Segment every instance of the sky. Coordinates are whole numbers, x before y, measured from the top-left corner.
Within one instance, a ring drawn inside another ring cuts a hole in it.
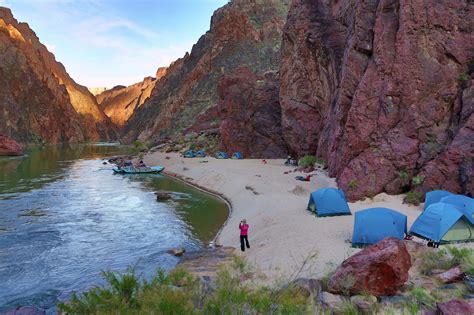
[[[39,38],[65,67],[72,78],[77,82],[88,87],[112,87],[116,85],[129,85],[140,81],[147,76],[155,76],[157,67],[166,66],[191,50],[193,44],[209,29],[211,16],[215,10],[228,2],[228,0],[0,0],[0,5],[11,9],[15,18],[20,22],[27,22]]]

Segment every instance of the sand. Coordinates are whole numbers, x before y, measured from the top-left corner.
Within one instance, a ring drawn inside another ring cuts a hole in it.
[[[145,157],[145,162],[149,165],[164,165],[166,173],[170,175],[177,174],[190,183],[222,194],[231,203],[232,213],[216,240],[220,245],[236,247],[238,253],[245,257],[264,277],[265,281],[278,281],[297,276],[320,277],[332,270],[346,258],[359,250],[350,247],[355,215],[319,218],[306,210],[309,194],[316,189],[324,187],[337,187],[335,180],[328,177],[324,170],[314,171],[310,182],[295,181],[295,176],[303,174],[292,172],[294,168],[285,166],[283,159],[267,160],[267,165],[256,159],[236,160],[218,160],[213,157],[186,159],[175,153],[162,153],[156,152]],[[410,226],[422,210],[422,205],[414,206],[403,204],[403,195],[392,196],[385,194],[380,194],[371,199],[349,204],[352,213],[358,210],[373,207],[387,207],[403,213],[408,216],[408,226]],[[251,248],[243,253],[240,252],[239,233],[238,227],[240,220],[246,218],[249,224],[249,240]]]

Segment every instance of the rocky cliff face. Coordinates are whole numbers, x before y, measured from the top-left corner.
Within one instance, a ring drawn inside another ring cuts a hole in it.
[[[217,107],[217,116],[220,120],[219,130],[222,149],[228,152],[240,152],[247,158],[274,157],[284,157],[287,153],[287,148],[282,136],[281,125],[281,110],[279,102],[279,88],[278,73],[269,71],[262,75],[257,75],[247,68],[239,68],[235,73],[224,77],[219,83],[218,88],[219,101]]]
[[[191,53],[176,61],[170,66],[167,73],[155,86],[148,101],[133,115],[125,128],[125,138],[130,141],[136,138],[147,141],[156,141],[160,138],[177,134],[194,123],[196,117],[215,105],[218,101],[217,86],[219,79],[224,75],[229,74],[241,66],[247,66],[255,72],[262,73],[266,71],[278,69],[281,34],[281,30],[285,21],[287,10],[287,0],[234,0],[216,11],[212,17],[210,30],[193,46]]]
[[[89,140],[102,140],[115,139],[117,135],[114,126],[99,108],[93,96],[86,88],[75,83],[69,76],[61,63],[57,62],[54,57],[40,41],[26,23],[18,23],[13,17],[9,9],[0,7],[0,109],[2,116],[0,123],[0,133],[8,135],[20,142],[34,142],[43,141],[55,143],[66,141],[75,142]]]
[[[103,92],[96,96],[99,106],[104,112],[117,126],[122,127],[124,126],[134,111],[140,107],[148,100],[155,85],[166,73],[167,68],[159,68],[155,77],[157,78],[147,77],[141,82],[131,85],[127,87],[123,86],[117,86],[109,90]]]
[[[474,151],[473,103],[471,81],[474,53],[474,7],[466,1],[409,1],[387,0],[359,1],[345,0],[336,2],[301,0],[293,0],[284,32],[282,44],[280,78],[280,96],[283,134],[291,152],[299,155],[315,154],[327,160],[330,175],[337,177],[338,183],[352,200],[382,192],[399,193],[407,189],[426,190],[436,188],[474,194],[472,182]],[[424,177],[421,184],[411,184],[409,179],[417,175]]]

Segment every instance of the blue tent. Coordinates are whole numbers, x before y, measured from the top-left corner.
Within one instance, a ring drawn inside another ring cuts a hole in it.
[[[431,204],[438,203],[444,197],[448,196],[453,195],[451,192],[444,190],[434,190],[427,193],[426,192],[425,200],[424,209],[428,208]]]
[[[474,199],[463,195],[456,195],[452,194],[452,195],[441,198],[440,202],[454,205],[460,208],[461,211],[469,221],[472,224],[474,224]]]
[[[217,152],[215,156],[216,156],[217,159],[228,159],[228,154],[226,152],[220,151],[218,152]]]
[[[243,159],[243,157],[242,153],[238,152],[236,152],[232,155],[232,159]]]
[[[474,240],[474,227],[468,221],[461,211],[460,207],[450,204],[441,202],[432,204],[424,211],[420,215],[413,224],[409,233],[425,239],[443,243],[469,241]]]
[[[186,158],[194,158],[195,156],[195,154],[193,150],[188,150],[182,155]]]
[[[347,215],[351,215],[351,213],[344,194],[341,190],[333,188],[323,188],[315,191],[311,193],[307,209],[316,213],[317,216],[324,216]]]
[[[355,219],[352,242],[352,246],[363,246],[373,244],[387,237],[395,237],[401,240],[407,231],[407,217],[399,212],[386,208],[370,208],[359,211],[355,213]]]
[[[204,150],[200,150],[196,152],[195,155],[197,157],[206,157],[206,154]]]

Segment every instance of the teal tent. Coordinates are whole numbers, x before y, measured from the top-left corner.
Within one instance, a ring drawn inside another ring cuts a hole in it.
[[[463,214],[460,208],[451,204],[441,202],[432,204],[424,211],[418,217],[413,224],[410,230],[410,234],[429,240],[430,240],[440,243],[474,241],[474,227]]]
[[[472,224],[474,224],[474,199],[463,195],[457,195],[451,194],[453,195],[447,196],[442,198],[440,202],[445,203],[451,204],[457,206],[469,221]]]
[[[215,157],[218,159],[228,159],[228,154],[226,152],[220,151],[216,153]]]
[[[243,159],[243,157],[242,153],[238,152],[236,152],[232,155],[232,159]]]
[[[182,155],[186,158],[194,158],[195,156],[195,154],[193,150],[188,150]]]
[[[427,193],[426,192],[425,200],[424,209],[428,208],[431,204],[438,203],[444,197],[448,196],[453,195],[451,192],[444,190],[434,190]]]
[[[344,194],[341,190],[333,188],[323,188],[315,191],[311,193],[307,209],[316,213],[317,216],[326,216],[347,215],[351,215],[351,213]]]
[[[394,237],[399,239],[403,239],[407,230],[407,217],[399,212],[386,208],[370,208],[355,212],[355,220],[352,241],[352,246],[357,247],[373,244],[387,237]]]
[[[200,150],[195,153],[195,157],[206,157],[206,154],[204,150]]]

